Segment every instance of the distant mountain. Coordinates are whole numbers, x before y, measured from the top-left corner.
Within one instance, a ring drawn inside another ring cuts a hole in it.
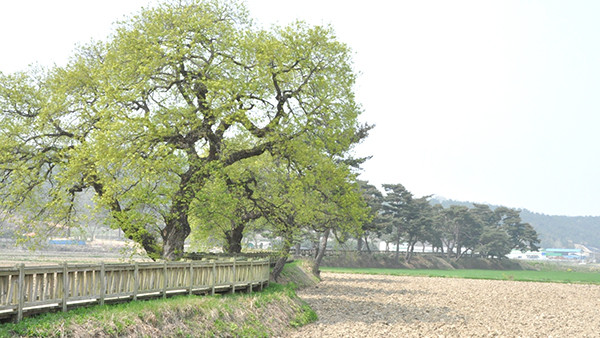
[[[525,209],[521,211],[521,217],[523,221],[531,224],[540,235],[542,243],[542,247],[562,247],[573,248],[575,244],[581,244],[591,248],[600,248],[600,217],[584,216],[553,216],[536,213],[534,213]]]
[[[580,244],[590,248],[600,248],[600,217],[586,216],[554,216],[536,213],[530,211],[526,209],[520,209],[522,221],[531,224],[539,234],[542,248],[552,248],[557,247],[570,248],[574,248],[575,244]],[[452,205],[458,205],[472,207],[474,203],[470,202],[458,201],[442,198],[436,196],[429,201],[433,204],[440,204],[446,208]],[[500,206],[488,204],[493,210]]]

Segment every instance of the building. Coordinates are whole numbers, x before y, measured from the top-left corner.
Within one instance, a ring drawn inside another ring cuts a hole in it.
[[[582,249],[577,249],[555,248],[547,248],[542,251],[542,255],[545,255],[547,259],[571,260],[584,260],[584,253]]]

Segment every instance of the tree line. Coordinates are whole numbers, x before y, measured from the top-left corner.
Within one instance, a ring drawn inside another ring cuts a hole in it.
[[[383,184],[385,195],[367,182],[361,182],[362,193],[371,210],[372,216],[371,221],[363,225],[363,237],[358,239],[358,248],[361,249],[363,241],[367,243],[375,238],[395,245],[396,255],[400,253],[400,243],[406,243],[405,260],[410,261],[417,242],[431,246],[431,250],[458,259],[469,253],[492,258],[502,258],[514,249],[523,250],[538,250],[539,239],[536,231],[530,224],[522,221],[519,210],[503,207],[493,209],[487,205],[475,203],[473,209],[465,206],[453,205],[446,208],[439,204],[432,205],[429,201],[430,196],[416,197],[401,184]]]

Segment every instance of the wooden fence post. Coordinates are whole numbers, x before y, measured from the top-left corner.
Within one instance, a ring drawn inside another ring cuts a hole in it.
[[[260,290],[262,291],[264,288],[264,275],[266,270],[267,279],[269,277],[270,259],[265,262],[263,262],[260,271]]]
[[[137,296],[139,287],[139,267],[138,262],[135,262],[134,265],[134,288],[133,293],[134,291],[133,300],[135,301],[137,300]]]
[[[167,292],[167,261],[164,261],[163,276],[163,291],[162,289],[163,294],[163,298],[166,298]]]
[[[62,311],[65,312],[67,311],[67,302],[69,290],[69,284],[68,286],[69,281],[68,274],[68,263],[64,261],[63,266],[63,288],[62,307]]]
[[[17,322],[21,321],[23,318],[23,312],[25,293],[25,289],[24,280],[25,276],[24,271],[24,265],[22,262],[18,267],[19,271],[18,288],[18,303],[17,318]]]
[[[232,259],[233,263],[232,270],[231,293],[234,294],[235,292],[236,274],[236,257],[233,257]]]
[[[100,305],[104,305],[106,289],[106,280],[105,267],[105,263],[103,262],[101,263],[100,278]]]
[[[254,259],[252,258],[250,258],[250,268],[248,276],[250,280],[247,292],[251,293],[253,290],[253,284],[255,280],[254,267],[253,263]]]
[[[193,262],[190,261],[189,272],[189,295],[191,296],[193,293],[193,274],[194,270],[193,267]]]
[[[216,263],[213,259],[212,264],[212,286],[211,295],[213,296],[215,295],[216,277]]]

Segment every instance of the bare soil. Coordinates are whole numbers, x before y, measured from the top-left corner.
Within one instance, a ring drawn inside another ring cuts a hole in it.
[[[600,337],[600,285],[567,284],[416,277],[363,275],[322,273],[323,280],[319,285],[297,292],[317,313],[320,320],[291,333],[292,337],[492,337]]]

